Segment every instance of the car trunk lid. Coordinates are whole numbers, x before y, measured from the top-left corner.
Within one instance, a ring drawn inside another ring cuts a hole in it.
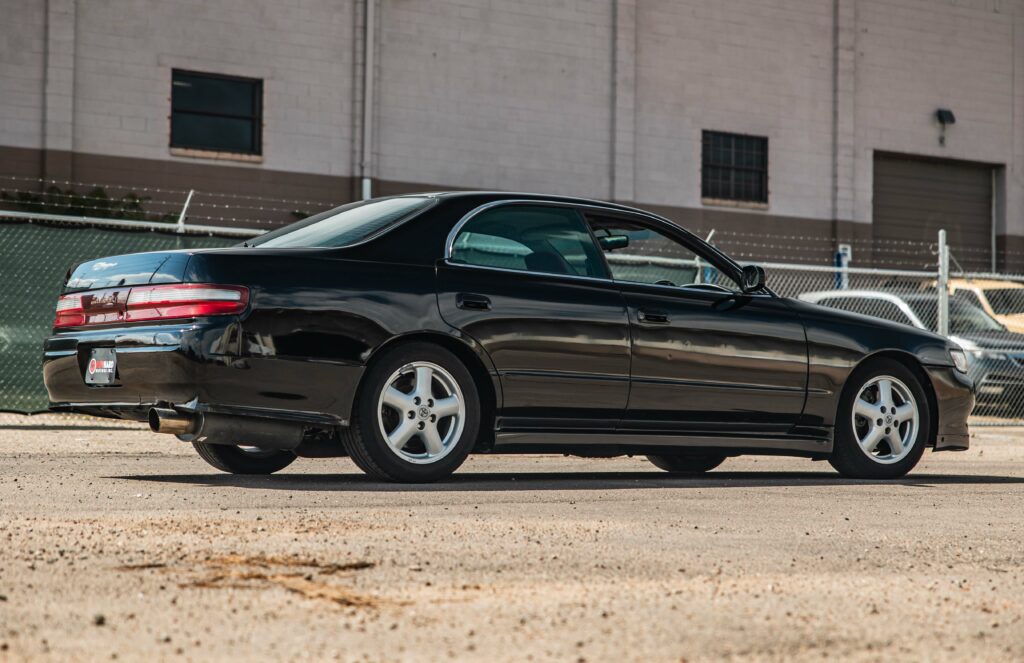
[[[64,289],[65,293],[91,290],[156,284],[177,283],[184,281],[187,266],[192,253],[188,251],[162,251],[112,256],[80,263],[69,271]]]

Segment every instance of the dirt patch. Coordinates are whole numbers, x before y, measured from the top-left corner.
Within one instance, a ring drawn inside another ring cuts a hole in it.
[[[173,566],[162,563],[123,565],[116,570],[125,571],[161,570],[174,576],[192,576],[176,582],[179,587],[185,589],[248,589],[257,590],[278,587],[308,599],[326,601],[339,606],[359,608],[373,608],[396,603],[376,596],[360,593],[336,581],[340,577],[350,577],[354,572],[374,568],[377,563],[363,560],[341,563],[326,563],[313,559],[294,556],[228,554],[208,557],[187,566]],[[331,576],[335,582],[317,580],[321,576]]]

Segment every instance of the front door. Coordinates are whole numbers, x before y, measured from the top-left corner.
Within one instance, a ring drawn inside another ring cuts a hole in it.
[[[612,430],[623,414],[628,396],[630,352],[628,323],[624,303],[614,283],[609,280],[603,260],[581,214],[571,206],[511,203],[482,211],[464,224],[450,246],[450,255],[438,266],[438,295],[441,314],[445,320],[481,345],[492,361],[500,379],[502,403],[497,425],[503,431],[555,428],[563,430]]]
[[[632,339],[631,391],[627,411],[619,429],[652,432],[781,434],[792,428],[803,411],[806,390],[808,362],[804,329],[797,315],[780,299],[769,294],[742,294],[737,284],[698,253],[700,240],[675,235],[652,221],[592,217],[591,226],[606,250],[605,256],[614,279],[619,283],[628,309]]]

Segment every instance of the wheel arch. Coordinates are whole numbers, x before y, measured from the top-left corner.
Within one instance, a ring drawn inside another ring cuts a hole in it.
[[[927,398],[929,415],[929,438],[926,442],[926,446],[934,447],[938,429],[938,404],[937,397],[932,384],[919,359],[911,353],[906,351],[893,349],[887,349],[872,353],[862,358],[850,372],[844,386],[840,399],[837,403],[837,408],[847,394],[848,389],[858,388],[849,378],[855,373],[874,361],[881,359],[888,359],[896,361],[903,365],[916,376]],[[836,425],[840,424],[837,416]]]
[[[429,331],[417,331],[393,337],[374,349],[366,362],[366,366],[355,393],[355,401],[358,402],[369,370],[382,356],[399,347],[417,342],[434,344],[448,350],[460,360],[470,373],[480,398],[481,408],[481,424],[474,450],[482,450],[492,448],[494,441],[494,423],[500,403],[500,385],[491,377],[494,373],[488,368],[489,360],[481,348],[463,338],[439,332]]]

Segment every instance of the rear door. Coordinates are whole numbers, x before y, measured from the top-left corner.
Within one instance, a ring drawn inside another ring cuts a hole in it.
[[[449,256],[438,264],[438,297],[441,314],[447,322],[478,342],[492,359],[501,384],[503,406],[497,425],[504,431],[555,428],[565,430],[612,430],[625,410],[629,387],[629,330],[625,307],[617,288],[608,278],[601,256],[580,212],[572,206],[512,202],[485,209],[462,224],[449,245]]]
[[[590,217],[591,227],[603,247],[612,276],[620,286],[627,306],[632,337],[631,391],[627,411],[619,429],[650,432],[705,433],[785,433],[796,424],[804,408],[808,363],[804,326],[782,299],[766,294],[743,295],[736,284],[659,223],[633,218]]]

